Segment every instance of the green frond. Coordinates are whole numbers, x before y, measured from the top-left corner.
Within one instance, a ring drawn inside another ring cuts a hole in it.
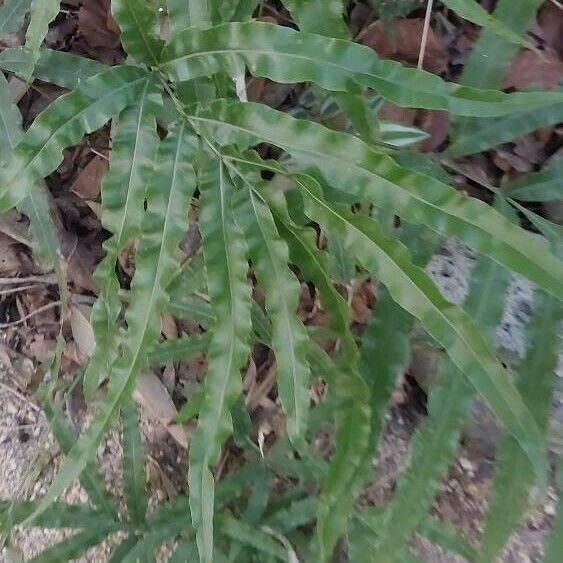
[[[296,31],[289,28],[261,22],[227,23],[207,30],[188,29],[182,32],[167,45],[162,54],[160,69],[175,80],[187,80],[221,71],[239,72],[241,64],[245,64],[253,76],[263,76],[276,82],[287,83],[311,81],[330,91],[348,91],[350,82],[377,90],[385,99],[402,106],[444,110],[454,114],[481,117],[491,117],[505,115],[514,111],[550,105],[563,101],[563,92],[520,92],[505,94],[496,90],[481,90],[446,82],[426,71],[406,67],[394,61],[379,59],[372,49],[348,41]]]
[[[266,299],[266,310],[272,322],[272,347],[276,360],[278,392],[286,418],[287,431],[291,440],[299,441],[304,438],[309,401],[308,385],[310,370],[307,362],[308,344],[308,336],[304,326],[297,316],[300,284],[288,267],[289,255],[287,245],[279,235],[269,208],[254,192],[249,181],[248,186],[241,187],[235,206],[236,220],[245,235],[258,283],[263,288]]]
[[[337,38],[348,39],[350,34],[343,20],[344,6],[343,0],[283,0],[284,5],[290,13],[292,18],[297,24],[301,31],[319,34]]]
[[[31,76],[36,62],[40,55],[40,48],[49,30],[49,25],[55,18],[59,12],[60,6],[60,0],[32,0],[30,8],[30,21],[26,32],[25,43],[25,50],[30,54],[29,66],[26,73],[27,76]]]
[[[123,486],[129,518],[133,524],[140,525],[144,524],[148,502],[145,483],[145,457],[139,429],[139,422],[137,410],[132,400],[127,400],[122,407],[123,441]]]
[[[181,124],[171,130],[160,146],[157,159],[158,167],[148,183],[146,194],[148,206],[142,221],[140,242],[136,257],[136,272],[131,285],[130,303],[125,316],[127,331],[120,341],[121,354],[111,367],[108,388],[100,403],[91,423],[69,452],[60,470],[33,517],[44,511],[80,473],[94,454],[103,435],[107,430],[124,401],[128,398],[134,387],[136,376],[147,364],[147,351],[157,340],[160,333],[160,318],[166,307],[167,299],[166,289],[174,275],[177,265],[178,246],[186,228],[188,204],[195,188],[195,175],[191,164],[196,148],[196,141],[186,130],[185,125]]]
[[[294,176],[304,197],[306,212],[326,228],[339,233],[350,249],[367,270],[375,275],[385,284],[391,295],[401,306],[418,319],[430,335],[444,347],[451,360],[471,383],[488,401],[496,415],[516,438],[534,464],[537,475],[543,475],[545,465],[541,451],[541,438],[538,427],[519,394],[496,358],[487,340],[463,311],[445,301],[434,284],[422,270],[411,263],[406,247],[382,234],[377,223],[371,218],[353,215],[346,207],[328,204],[322,197],[319,185],[306,176]]]
[[[5,0],[0,7],[0,36],[17,32],[19,28],[23,25],[25,15],[29,12],[30,6],[29,0]]]
[[[37,79],[69,89],[75,88],[82,82],[109,68],[107,66],[97,61],[66,52],[53,50],[44,47],[39,49],[37,59],[33,68],[33,76]],[[4,49],[0,54],[0,68],[13,73],[22,78],[26,78],[27,69],[33,66],[31,53],[23,46]]]
[[[121,31],[121,40],[127,52],[131,56],[139,63],[145,63],[151,66],[157,66],[164,43],[157,35],[157,3],[150,0],[112,0],[111,5],[112,13]]]
[[[200,196],[201,205],[200,226],[202,232],[208,276],[208,287],[212,308],[217,320],[213,327],[207,356],[208,368],[204,383],[204,397],[199,416],[198,425],[191,442],[188,481],[190,489],[190,506],[193,524],[196,530],[200,560],[204,563],[211,563],[213,556],[214,481],[210,468],[218,459],[222,445],[232,431],[230,410],[241,393],[240,371],[248,357],[251,328],[250,307],[250,291],[247,281],[247,250],[245,241],[233,215],[232,202],[235,189],[223,165],[219,163],[216,169],[216,181],[205,185]]]
[[[526,356],[519,368],[516,383],[520,392],[543,434],[546,434],[551,409],[553,392],[557,383],[555,373],[562,339],[560,330],[563,319],[563,309],[560,302],[540,294],[535,296],[535,311],[526,332],[526,340],[529,344]],[[497,461],[492,491],[478,558],[479,563],[492,562],[500,552],[508,538],[523,516],[527,507],[530,489],[534,482],[533,468],[519,446],[511,436],[506,435],[502,437],[496,457]]]
[[[521,34],[514,31],[501,20],[492,15],[475,0],[442,0],[442,3],[463,18],[488,30],[492,34],[496,34],[509,43],[519,46],[530,47],[529,43],[522,39]]]
[[[377,529],[381,539],[377,551],[381,558],[389,557],[404,546],[412,533],[422,524],[430,504],[455,454],[460,434],[474,397],[474,392],[467,384],[459,370],[449,360],[443,360],[438,370],[437,379],[431,390],[428,407],[428,417],[414,438],[410,463],[398,484],[398,488]],[[490,260],[482,258],[473,271],[470,292],[464,307],[490,338],[502,315],[503,303],[499,296],[505,293],[509,280],[509,273]]]
[[[436,179],[398,165],[388,156],[380,153],[356,137],[328,129],[318,124],[296,119],[260,104],[229,102],[219,100],[200,110],[189,118],[211,134],[222,144],[227,145],[242,138],[246,143],[269,142],[286,150],[336,190],[352,201],[372,202],[380,208],[401,217],[411,223],[425,225],[442,234],[455,236],[476,250],[492,258],[508,268],[522,274],[542,288],[559,298],[563,297],[563,263],[551,254],[546,241],[512,224],[484,202],[471,198]]]
[[[96,269],[94,276],[99,288],[99,296],[93,307],[90,319],[97,345],[84,374],[83,383],[85,398],[90,401],[100,382],[109,374],[109,367],[116,357],[119,338],[119,326],[117,321],[121,308],[121,302],[118,295],[119,285],[115,272],[117,257],[120,251],[140,233],[144,210],[146,180],[153,173],[159,140],[156,130],[156,114],[162,103],[158,90],[153,82],[147,81],[133,106],[123,111],[118,120],[110,156],[110,166],[102,184],[102,226],[113,235],[104,244],[106,255]]]
[[[95,131],[125,107],[135,102],[151,78],[145,71],[136,67],[123,65],[111,68],[85,81],[73,91],[60,97],[39,115],[24,135],[14,150],[8,163],[0,167],[0,212],[4,212],[16,205],[26,197],[35,183],[53,172],[62,161],[64,149],[78,142],[83,135]]]
[[[522,201],[540,201],[542,202],[563,199],[563,191],[561,188],[561,179],[563,176],[563,154],[555,154],[544,166],[540,171],[526,174],[510,182],[503,187],[503,193],[507,196]]]

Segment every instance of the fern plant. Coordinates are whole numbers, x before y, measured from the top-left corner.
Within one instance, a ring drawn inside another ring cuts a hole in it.
[[[432,74],[378,58],[372,50],[349,41],[340,1],[285,2],[300,31],[251,19],[257,1],[166,2],[170,38],[161,38],[159,3],[142,0],[113,0],[111,5],[129,61],[115,67],[40,47],[59,2],[34,0],[25,46],[3,50],[0,67],[18,76],[49,81],[70,90],[39,114],[25,133],[9,136],[0,171],[0,212],[40,199],[39,184],[61,164],[64,150],[112,120],[111,163],[102,187],[102,225],[111,234],[95,274],[99,294],[90,318],[97,344],[83,375],[84,396],[94,405],[94,419],[78,438],[71,435],[51,399],[45,403],[66,457],[47,494],[40,501],[3,503],[4,524],[67,526],[84,529],[46,553],[44,560],[72,558],[117,530],[123,539],[113,553],[112,561],[138,561],[167,540],[177,540],[172,561],[330,560],[341,537],[348,536],[350,560],[361,560],[374,550],[380,562],[409,557],[408,538],[417,531],[472,557],[476,552],[450,530],[424,518],[438,482],[455,451],[460,426],[475,391],[485,399],[507,432],[507,447],[525,466],[526,485],[546,479],[545,414],[521,394],[528,383],[515,384],[499,361],[487,335],[499,303],[490,286],[479,287],[464,310],[447,302],[423,268],[439,235],[455,236],[482,255],[478,283],[490,279],[502,286],[507,270],[526,277],[555,304],[563,297],[563,264],[546,240],[523,229],[494,208],[449,186],[436,162],[400,152],[383,135],[369,101],[374,94],[400,106],[448,111],[468,126],[456,128],[448,157],[474,152],[525,132],[517,113],[536,116],[542,125],[561,117],[562,91],[510,93],[445,82]],[[141,371],[202,351],[207,354],[207,375],[180,413],[181,419],[198,418],[189,448],[188,496],[148,513],[136,418],[130,399]],[[417,438],[414,455],[423,469],[418,476],[408,471],[393,503],[381,515],[355,506],[367,478],[396,376],[408,360],[410,334],[416,321],[446,355],[431,401],[429,419]],[[215,484],[213,469],[233,431],[245,437],[241,374],[256,341],[269,346],[275,355],[278,393],[288,432],[263,459],[246,434],[246,446],[254,460]],[[347,133],[246,100],[245,74],[282,83],[308,83],[331,96],[350,123]],[[350,307],[332,280],[329,254],[318,246],[317,225],[357,268],[382,286],[377,305],[360,347],[350,325]],[[119,515],[91,464],[102,437],[122,417],[127,516]],[[330,334],[338,343],[330,357],[297,315],[300,279],[313,284],[330,319]],[[444,2],[486,28],[494,39],[512,45],[519,44],[522,29],[484,14],[474,2]],[[166,312],[196,320],[206,330],[200,335],[159,343],[161,316]],[[192,205],[203,240],[203,252],[183,263],[179,247]],[[329,461],[315,456],[310,445],[314,430],[334,417],[335,451]],[[125,300],[115,272],[118,253],[136,240],[135,272]],[[77,477],[89,494],[89,507],[69,507],[56,500]],[[27,11],[18,0],[7,0],[0,11],[0,28],[9,30]],[[17,112],[2,81],[0,105],[5,131],[18,131]],[[309,386],[313,375],[326,381],[327,404],[310,409]],[[252,300],[248,265],[265,296],[265,312]],[[280,160],[265,160],[255,149],[264,143],[282,150]],[[275,474],[295,480],[291,488],[274,490]],[[51,230],[46,213],[28,213],[33,228],[41,221]],[[311,6],[328,17],[321,26],[311,14]],[[312,541],[302,530],[313,523],[316,529]],[[307,493],[319,486],[318,500]],[[419,508],[405,518],[414,501]]]

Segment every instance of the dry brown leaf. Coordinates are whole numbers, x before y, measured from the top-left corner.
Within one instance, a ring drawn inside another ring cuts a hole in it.
[[[110,0],[88,0],[88,2],[84,2],[80,8],[78,14],[78,26],[80,32],[88,44],[92,47],[116,48],[120,45],[119,33],[119,29],[112,16],[110,10]]]
[[[108,160],[102,157],[95,155],[79,173],[71,187],[71,191],[85,199],[93,200],[98,198],[100,192],[102,180],[108,168]]]
[[[563,11],[552,2],[545,2],[539,14],[537,24],[539,28],[539,34],[546,44],[553,49],[563,58]]]
[[[177,424],[170,424],[177,414],[177,410],[166,388],[154,373],[150,372],[144,372],[137,378],[136,387],[133,395],[134,401],[144,408],[149,416],[158,420],[166,429],[170,434],[182,447],[187,448],[188,442],[188,434],[187,430],[183,425]]]
[[[424,19],[401,19],[394,22],[390,30],[385,28],[381,20],[372,23],[362,32],[359,38],[361,43],[370,47],[376,51],[379,56],[383,58],[397,60],[409,64],[416,65],[418,58],[424,24]],[[448,59],[446,49],[434,31],[430,27],[424,61],[424,69],[436,73],[441,73],[446,70]]]
[[[523,89],[533,86],[549,89],[555,88],[559,83],[563,77],[563,63],[557,53],[552,49],[547,49],[542,51],[540,56],[529,50],[521,50],[513,60],[507,73],[503,81],[502,87],[506,89],[510,88]]]

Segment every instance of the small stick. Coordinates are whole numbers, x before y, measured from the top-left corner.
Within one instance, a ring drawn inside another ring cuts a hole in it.
[[[40,284],[32,284],[34,285],[20,286],[3,290],[0,290],[0,296],[8,295],[14,293],[22,292],[26,290],[35,289],[43,286]]]
[[[3,329],[15,326],[24,322],[30,318],[52,308],[60,305],[62,301],[56,301],[47,304],[31,312],[27,315],[15,321],[7,323],[0,324],[0,328]]]
[[[27,283],[42,283],[50,285],[54,285],[57,284],[57,279],[55,275],[51,274],[46,274],[44,275],[40,275],[24,277],[10,277],[0,278],[0,285],[18,284]]]
[[[433,0],[428,0],[426,10],[420,48],[417,67],[422,70],[424,60],[430,25],[430,22],[433,4]]]

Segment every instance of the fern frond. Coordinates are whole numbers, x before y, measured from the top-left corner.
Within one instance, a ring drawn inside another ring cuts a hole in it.
[[[16,32],[23,24],[24,17],[29,11],[29,0],[5,0],[0,8],[0,36]]]
[[[442,0],[442,3],[463,18],[486,29],[491,33],[499,36],[509,43],[519,46],[530,47],[529,43],[522,39],[521,34],[514,31],[504,23],[504,21],[493,16],[475,0]]]
[[[237,221],[245,235],[258,283],[264,290],[266,298],[266,310],[272,322],[272,337],[271,341],[276,360],[278,392],[286,418],[287,431],[290,439],[297,441],[303,440],[309,403],[308,385],[310,370],[307,362],[308,344],[309,339],[304,326],[297,316],[300,283],[288,267],[289,255],[287,245],[279,235],[269,208],[257,197],[252,188],[244,186],[240,191],[238,200],[235,204]]]
[[[314,233],[309,229],[296,225],[289,215],[284,197],[278,192],[263,186],[256,193],[270,206],[280,233],[289,246],[291,261],[300,267],[303,276],[314,283],[320,295],[323,306],[329,315],[331,325],[340,339],[343,361],[331,379],[330,385],[337,397],[335,447],[336,451],[321,489],[317,519],[317,527],[321,559],[326,559],[331,553],[339,537],[344,531],[347,519],[357,497],[364,479],[366,450],[370,447],[369,437],[370,421],[369,394],[366,386],[359,373],[359,353],[349,326],[349,313],[346,302],[333,285],[328,274],[328,256],[317,248]],[[311,364],[319,367],[320,361],[311,357],[317,348],[312,348],[309,353]],[[245,162],[245,156],[234,156],[234,160],[240,164]],[[259,163],[258,157],[254,154],[253,161]],[[319,371],[326,378],[328,374]]]
[[[421,269],[411,264],[406,248],[397,242],[384,236],[373,219],[354,215],[343,206],[330,205],[322,197],[319,186],[305,176],[294,177],[303,195],[307,212],[326,228],[338,232],[364,267],[380,278],[396,301],[420,321],[429,334],[444,347],[452,361],[486,399],[497,416],[516,438],[532,462],[538,475],[544,475],[545,464],[541,452],[541,436],[533,418],[516,389],[498,362],[487,341],[464,312],[445,301],[434,284]]]
[[[133,106],[125,110],[119,117],[112,145],[109,169],[104,179],[102,189],[102,224],[112,235],[104,244],[106,255],[96,269],[94,276],[99,288],[99,296],[93,307],[90,320],[95,336],[96,346],[84,374],[83,385],[85,399],[90,400],[99,384],[109,371],[109,367],[116,357],[119,338],[117,319],[121,309],[121,303],[118,296],[119,284],[115,272],[116,261],[119,252],[140,233],[143,218],[146,180],[153,172],[158,141],[155,116],[162,102],[154,83],[147,81]]]
[[[559,123],[563,120],[563,104],[559,103],[545,107],[524,111],[519,111],[496,120],[484,119],[474,119],[463,121],[458,128],[459,132],[452,141],[444,153],[455,158],[487,150],[497,145],[509,142],[532,132],[542,127],[546,127]]]
[[[540,201],[542,202],[563,199],[563,191],[561,188],[561,179],[563,176],[563,154],[556,154],[544,166],[541,171],[528,173],[519,178],[510,182],[503,187],[503,193],[507,196],[522,201]]]
[[[340,38],[344,39],[348,39],[350,34],[343,20],[344,4],[342,0],[283,0],[284,5],[290,13],[291,17],[302,31]]]
[[[33,66],[33,74],[35,78],[69,89],[74,88],[84,81],[109,68],[100,62],[67,52],[53,50],[46,48],[39,48],[38,56],[34,66],[31,62],[31,54],[24,46],[18,46],[3,50],[0,54],[0,68],[13,73],[22,78],[26,78],[27,69]]]
[[[204,384],[204,400],[199,414],[198,425],[191,442],[188,478],[190,490],[190,507],[196,534],[200,559],[204,563],[211,563],[213,556],[214,483],[210,467],[218,460],[221,446],[232,430],[230,411],[241,392],[240,370],[246,361],[249,351],[249,341],[251,329],[250,308],[250,293],[246,278],[247,271],[246,246],[242,235],[234,220],[232,205],[234,187],[223,166],[219,163],[215,184],[206,185],[201,194],[200,226],[202,231],[208,275],[208,288],[212,306],[217,322],[213,327],[208,353],[208,370]]]
[[[535,295],[535,311],[526,333],[526,340],[529,344],[528,351],[518,371],[516,384],[544,436],[547,431],[552,402],[552,396],[556,382],[555,370],[557,365],[561,339],[560,329],[563,318],[563,309],[560,302],[542,295]],[[529,490],[534,481],[533,470],[527,458],[513,438],[509,436],[503,436],[499,448],[492,492],[477,562],[482,563],[494,561],[514,528],[518,523],[523,515],[527,505]]]
[[[60,7],[60,0],[33,0],[30,9],[30,21],[26,32],[25,45],[25,49],[30,55],[29,64],[26,75],[31,76],[36,62],[40,55],[40,48],[48,32],[50,23],[58,15]]]
[[[103,435],[111,423],[120,407],[132,392],[137,374],[147,363],[146,352],[156,341],[160,332],[160,317],[166,306],[167,300],[166,288],[173,277],[177,266],[177,248],[186,228],[188,204],[195,188],[195,177],[191,163],[197,144],[183,124],[172,129],[160,146],[158,157],[159,168],[149,181],[146,194],[148,206],[142,221],[139,248],[136,255],[136,272],[131,285],[130,304],[125,316],[128,329],[121,342],[121,354],[112,367],[107,391],[98,408],[91,423],[69,452],[60,470],[33,517],[43,512],[56,497],[61,494],[69,483],[78,476],[94,453]]]
[[[63,150],[79,141],[84,134],[95,131],[125,107],[134,103],[151,77],[142,69],[125,65],[112,68],[87,80],[70,93],[63,95],[45,109],[34,121],[14,150],[10,161],[0,169],[0,212],[4,212],[18,204],[29,192],[34,184],[54,171],[63,160]]]
[[[464,380],[462,374],[448,361],[443,361],[438,371],[437,380],[431,392],[428,407],[428,417],[414,439],[410,465],[399,482],[398,490],[377,529],[381,539],[378,552],[381,557],[387,557],[401,548],[423,520],[440,483],[455,453],[462,427],[475,394]],[[503,301],[497,297],[505,293],[509,280],[509,273],[490,260],[482,258],[473,271],[471,290],[464,308],[490,338],[502,315]]]
[[[289,152],[302,163],[313,169],[327,184],[342,192],[351,201],[367,201],[414,224],[423,224],[442,234],[455,236],[473,248],[526,277],[558,298],[563,298],[563,263],[552,254],[544,240],[514,225],[485,203],[465,195],[436,179],[398,165],[388,156],[379,153],[356,137],[330,130],[318,124],[296,119],[260,104],[216,101],[189,118],[211,134],[224,146],[243,139],[248,143],[265,141],[281,147]]]
[[[51,267],[57,265],[59,260],[59,242],[55,226],[51,217],[49,197],[46,187],[40,183],[30,191],[28,196],[17,206],[29,219],[29,228],[32,238],[34,253],[37,257]],[[21,115],[16,105],[12,103],[9,94],[8,84],[2,73],[0,73],[0,162],[6,162],[13,148],[17,145],[23,134],[21,126]]]
[[[123,404],[122,411],[123,435],[123,486],[129,518],[133,524],[140,525],[144,524],[148,502],[145,483],[145,464],[144,451],[139,431],[139,423],[137,410],[132,400],[128,400]]]
[[[149,0],[112,0],[111,5],[113,15],[121,31],[121,40],[128,54],[134,58],[138,63],[145,63],[151,66],[157,66],[160,59],[160,54],[165,43],[156,36],[157,26],[157,4]]]
[[[371,49],[348,41],[295,31],[290,28],[259,22],[225,24],[206,30],[188,29],[176,36],[163,50],[160,69],[175,80],[187,80],[225,70],[238,71],[243,62],[254,76],[262,76],[281,83],[312,81],[327,90],[348,91],[350,82],[377,90],[385,99],[402,106],[444,110],[454,114],[481,117],[491,117],[505,115],[514,111],[554,104],[563,101],[563,92],[519,92],[507,94],[494,90],[481,90],[445,82],[435,75],[419,69],[408,68],[393,61],[379,59]]]
[[[509,41],[489,28],[484,28],[478,40],[473,47],[465,64],[461,79],[462,83],[479,88],[498,88],[501,84],[503,78],[509,67],[509,63],[518,50],[518,45]],[[505,27],[518,36],[523,36],[543,2],[542,0],[499,0],[492,15],[496,20],[504,23]]]

